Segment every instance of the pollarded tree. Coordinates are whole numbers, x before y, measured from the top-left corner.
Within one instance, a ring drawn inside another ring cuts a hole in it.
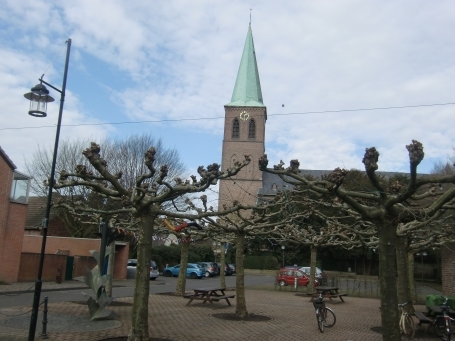
[[[401,340],[398,323],[399,319],[396,277],[397,272],[396,257],[397,229],[400,223],[408,223],[412,221],[421,221],[433,216],[455,197],[455,190],[454,186],[438,196],[433,196],[433,200],[424,206],[420,206],[422,199],[430,196],[428,186],[432,184],[445,183],[455,183],[455,175],[447,176],[435,176],[417,177],[417,168],[424,156],[423,147],[420,142],[413,140],[411,144],[406,146],[409,152],[410,170],[408,185],[400,188],[387,189],[382,186],[376,173],[379,154],[375,148],[368,148],[363,159],[365,170],[371,184],[376,190],[372,192],[351,191],[343,187],[343,183],[348,171],[337,168],[324,180],[309,181],[300,174],[298,160],[292,160],[289,168],[285,169],[280,165],[276,166],[272,169],[267,168],[268,161],[265,155],[259,161],[260,170],[279,175],[283,180],[296,185],[300,185],[316,192],[336,196],[360,214],[364,220],[374,223],[378,231],[379,245],[379,274],[381,297],[381,310],[383,339],[389,341],[397,341]]]
[[[235,236],[235,246],[236,252],[235,256],[236,270],[236,316],[242,318],[248,316],[248,312],[246,302],[244,280],[244,267],[243,262],[244,256],[245,240],[249,237],[271,235],[274,230],[284,227],[285,221],[278,222],[273,218],[276,213],[271,212],[269,205],[265,205],[256,207],[252,209],[247,209],[243,206],[242,210],[238,210],[233,214],[221,216],[216,219],[209,217],[202,218],[208,225],[207,230],[220,238],[232,239],[232,236]],[[235,201],[234,206],[238,205]]]
[[[286,217],[287,224],[281,229],[276,229],[271,237],[277,242],[298,245],[310,246],[310,271],[309,292],[314,291],[314,284],[316,272],[317,250],[321,247],[339,247],[349,250],[364,246],[364,239],[375,235],[373,223],[363,221],[359,214],[337,200],[332,199],[297,186],[292,190],[284,190],[277,194],[273,202],[280,211],[278,218],[282,220]]]
[[[86,205],[83,201],[76,203],[72,210],[77,213],[95,214],[103,216],[105,220],[113,216],[125,222],[131,221],[139,223],[137,268],[132,317],[132,323],[128,339],[130,341],[144,341],[149,339],[148,320],[149,268],[151,257],[151,245],[153,232],[157,224],[163,216],[192,220],[219,214],[227,214],[237,211],[237,207],[226,208],[223,212],[211,212],[179,213],[174,210],[166,209],[165,205],[185,196],[204,191],[220,179],[225,179],[238,173],[241,168],[250,163],[248,156],[242,163],[237,162],[234,167],[222,173],[218,164],[209,165],[206,170],[202,165],[197,169],[201,179],[191,175],[191,180],[184,181],[179,178],[167,180],[169,172],[167,165],[162,165],[158,171],[155,167],[155,160],[156,150],[152,147],[145,152],[144,158],[146,169],[144,173],[138,175],[133,183],[133,187],[127,187],[121,182],[123,171],[113,173],[110,169],[108,163],[100,154],[100,146],[92,142],[90,148],[84,149],[83,154],[93,168],[93,172],[84,165],[77,165],[74,172],[61,171],[59,181],[54,183],[54,188],[58,190],[69,188],[84,188],[99,195],[114,204],[94,208]]]

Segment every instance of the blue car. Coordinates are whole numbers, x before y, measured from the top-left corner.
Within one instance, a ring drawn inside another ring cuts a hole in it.
[[[205,273],[205,270],[201,265],[193,263],[188,263],[187,266],[186,273],[186,277],[193,278],[191,279],[199,278],[199,279],[203,277]],[[178,276],[180,271],[180,264],[170,267],[166,267],[163,271],[163,275],[167,277],[176,276]]]

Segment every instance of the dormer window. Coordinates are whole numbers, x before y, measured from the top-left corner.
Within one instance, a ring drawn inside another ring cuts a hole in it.
[[[239,121],[236,117],[233,122],[232,131],[232,138],[239,138]]]
[[[28,198],[30,185],[30,177],[26,175],[16,171],[14,171],[14,176],[11,190],[11,194],[10,197],[11,201],[22,203],[26,203],[28,202]]]
[[[249,125],[248,138],[253,139],[255,139],[255,122],[252,118],[252,120],[250,120]]]

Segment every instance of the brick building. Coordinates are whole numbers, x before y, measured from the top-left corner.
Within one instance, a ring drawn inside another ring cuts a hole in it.
[[[40,224],[41,220],[44,216],[44,209],[46,198],[36,198],[32,203],[32,210],[28,213],[29,199],[30,177],[17,171],[15,165],[0,146],[0,280],[5,282],[32,281],[36,279],[41,249],[42,240]],[[63,280],[86,274],[85,267],[93,268],[96,264],[95,260],[88,251],[99,249],[100,239],[78,238],[70,238],[59,220],[52,219],[48,226],[53,232],[47,238],[42,279],[46,281],[56,280],[56,275],[60,272]],[[114,268],[114,278],[125,279],[129,247],[128,243],[116,242],[116,252]]]
[[[27,212],[27,206],[30,181],[30,177],[17,171],[14,164],[7,155],[4,150],[0,146],[0,248],[0,281],[13,282],[17,281],[19,270],[21,255],[22,244],[24,233],[25,220]]]
[[[441,248],[441,254],[442,274],[441,272],[442,280],[442,292],[447,295],[455,296],[455,243],[445,243]]]

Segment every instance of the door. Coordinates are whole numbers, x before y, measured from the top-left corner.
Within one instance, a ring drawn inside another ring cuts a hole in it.
[[[72,280],[73,278],[74,259],[74,256],[67,256],[66,268],[65,275],[65,280]]]

